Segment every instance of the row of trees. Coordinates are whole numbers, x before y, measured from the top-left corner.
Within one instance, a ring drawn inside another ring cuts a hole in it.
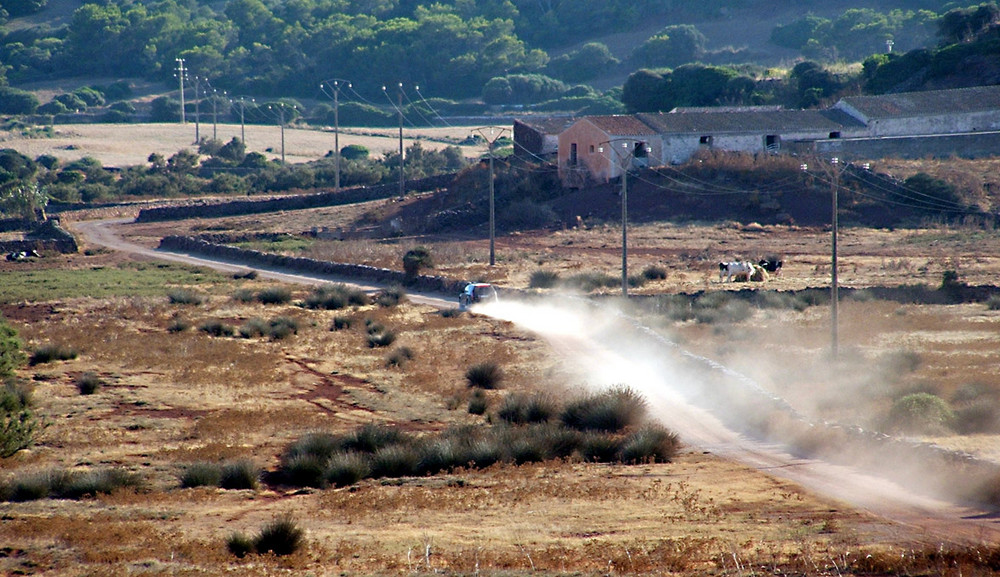
[[[707,52],[705,35],[679,19],[724,16],[730,3],[716,0],[691,4],[668,0],[445,0],[432,4],[410,0],[348,0],[280,2],[273,0],[228,0],[221,12],[213,9],[217,4],[168,0],[145,2],[112,0],[81,5],[63,29],[21,28],[5,32],[0,40],[0,72],[15,81],[54,76],[105,75],[143,77],[173,82],[179,57],[189,70],[232,93],[316,97],[319,80],[329,77],[376,79],[363,97],[381,101],[378,86],[399,83],[422,86],[439,96],[457,99],[480,96],[493,78],[542,74],[565,83],[587,82],[614,69],[673,67],[697,61],[730,62],[740,55]],[[995,20],[989,9],[971,8],[940,15],[928,9],[902,8],[883,12],[870,9],[849,10],[835,20],[809,16],[775,28],[771,38],[777,45],[797,49],[815,58],[847,57],[860,59],[885,49],[885,40],[894,39],[901,49],[918,46],[932,37],[935,25],[946,31],[943,38],[962,39]],[[675,22],[655,34],[621,61],[602,43],[584,41],[596,35],[633,28],[653,19]],[[18,0],[4,4],[10,16],[44,9],[45,0]],[[767,0],[745,0],[739,8],[770,9]],[[575,47],[550,60],[545,49]],[[899,1],[901,6],[928,4],[917,0]]]
[[[97,159],[87,158],[63,164],[55,157],[47,155],[32,159],[12,149],[0,149],[0,215],[7,217],[33,217],[37,208],[42,208],[50,201],[87,203],[135,198],[161,198],[210,194],[246,195],[260,193],[333,187],[336,179],[336,159],[333,152],[318,161],[296,165],[286,165],[255,152],[247,153],[243,142],[235,137],[228,143],[204,139],[197,151],[182,150],[168,158],[158,154],[150,154],[148,165],[128,167],[120,171],[107,171]],[[388,153],[380,158],[371,158],[368,150],[355,144],[341,149],[340,182],[345,187],[395,182],[399,175],[400,161],[398,153]],[[405,150],[404,175],[412,179],[458,171],[468,166],[469,162],[457,147],[449,147],[439,151],[425,150],[418,141]]]

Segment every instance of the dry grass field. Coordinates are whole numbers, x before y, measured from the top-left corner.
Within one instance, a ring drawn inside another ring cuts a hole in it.
[[[51,136],[0,130],[0,147],[14,149],[32,158],[47,154],[67,162],[86,157],[96,158],[109,167],[144,165],[151,153],[158,153],[167,158],[184,149],[197,150],[195,122],[184,124],[89,124],[55,125]],[[282,129],[276,125],[244,125],[221,123],[215,125],[210,121],[201,123],[197,134],[203,139],[216,139],[224,143],[245,133],[246,152],[259,152],[273,159],[280,159],[282,151]],[[335,148],[333,126],[322,129],[286,127],[284,131],[285,160],[290,163],[307,162],[321,158]],[[473,127],[453,127],[449,128],[404,128],[404,146],[408,147],[418,140],[424,148],[436,150],[448,146],[461,146],[468,157],[476,157],[486,150],[485,146],[471,147],[462,142],[473,134]],[[354,144],[367,147],[374,158],[388,152],[398,152],[398,130],[342,128],[338,141],[341,147]]]

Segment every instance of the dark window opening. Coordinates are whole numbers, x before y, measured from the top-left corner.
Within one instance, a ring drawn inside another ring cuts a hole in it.
[[[633,154],[634,158],[646,158],[648,155],[648,151],[646,143],[642,142],[637,142],[634,147],[634,151]]]
[[[711,146],[712,145],[713,137],[711,136],[701,136],[699,140],[699,144],[706,146]]]
[[[829,133],[829,138],[832,139],[837,139],[841,137],[841,133],[838,131],[834,131]]]
[[[570,165],[573,166],[577,165],[578,159],[577,149],[578,147],[577,143],[571,143],[569,162]]]

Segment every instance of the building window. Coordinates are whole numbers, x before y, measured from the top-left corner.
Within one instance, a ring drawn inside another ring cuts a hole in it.
[[[709,135],[704,135],[706,136],[701,136],[699,140],[700,145],[709,147],[712,146],[712,142],[713,138]]]
[[[829,138],[832,139],[838,139],[841,137],[841,133],[838,131],[834,131],[829,133]]]
[[[646,158],[648,155],[648,148],[646,142],[638,142],[634,145],[633,154],[633,158]]]
[[[571,143],[569,159],[569,166],[576,166],[578,162],[578,147],[577,143]]]
[[[765,135],[764,141],[765,149],[769,152],[778,152],[780,149],[781,140],[780,142],[780,136],[776,135]]]
[[[592,143],[589,147],[589,150],[590,154],[594,154],[595,152],[595,147]]]

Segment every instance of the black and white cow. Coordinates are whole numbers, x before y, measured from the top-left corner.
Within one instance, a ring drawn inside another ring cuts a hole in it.
[[[742,278],[749,279],[754,273],[755,265],[748,261],[735,261],[731,262],[719,262],[720,282],[725,278],[728,283],[734,279],[739,280]]]
[[[771,258],[767,259],[761,259],[757,265],[767,271],[768,273],[775,274],[779,273],[783,265],[783,261]]]

